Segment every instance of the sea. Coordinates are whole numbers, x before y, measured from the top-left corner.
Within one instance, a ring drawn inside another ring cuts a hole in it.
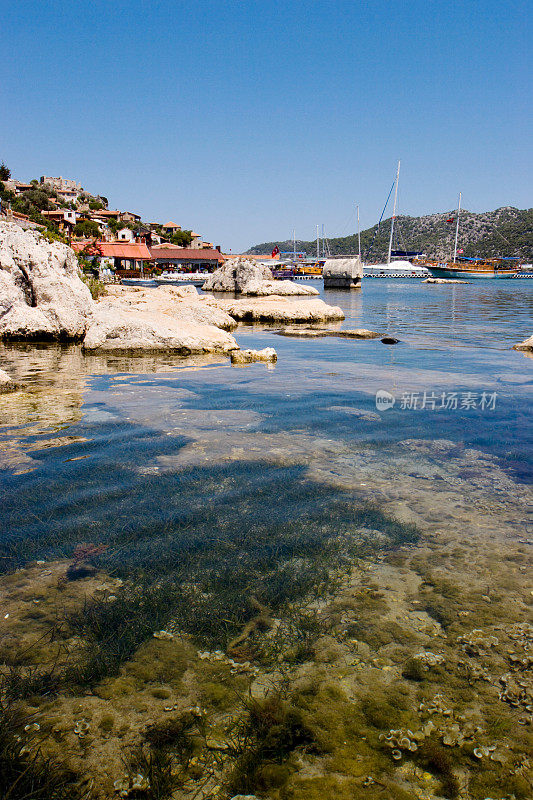
[[[319,291],[326,302],[342,307],[346,319],[329,330],[364,328],[380,334],[373,339],[280,336],[278,327],[241,325],[233,333],[241,348],[275,348],[278,361],[233,367],[225,356],[83,354],[79,345],[3,344],[0,365],[24,387],[0,398],[0,718],[3,760],[33,782],[74,781],[66,796],[102,800],[119,796],[207,800],[250,797],[274,800],[383,800],[441,800],[445,798],[524,800],[531,797],[533,605],[532,435],[533,355],[512,348],[533,333],[533,280],[478,280],[469,284],[427,284],[415,279],[367,279],[359,291]]]
[[[24,393],[1,398],[0,433],[0,527],[6,534],[29,541],[31,553],[39,551],[38,541],[49,541],[48,531],[61,528],[61,543],[96,537],[139,520],[153,529],[171,524],[177,505],[168,502],[174,480],[178,486],[187,470],[202,470],[210,487],[209,470],[222,467],[240,477],[235,503],[246,503],[264,479],[263,470],[251,468],[258,464],[267,465],[270,478],[280,469],[280,480],[289,465],[296,466],[299,475],[341,486],[361,484],[368,496],[379,500],[389,479],[408,503],[413,477],[446,469],[447,451],[429,468],[426,454],[411,448],[407,465],[402,441],[443,442],[485,454],[517,486],[531,485],[533,478],[531,406],[533,383],[533,357],[511,347],[530,335],[533,322],[533,281],[478,281],[465,285],[428,285],[416,280],[366,279],[361,290],[319,292],[328,303],[342,307],[346,318],[339,328],[365,328],[400,340],[396,344],[331,337],[303,339],[277,335],[275,327],[241,325],[234,334],[241,348],[275,347],[278,363],[233,367],[223,356],[183,359],[166,354],[129,357],[83,355],[78,346],[13,344],[0,346],[1,366],[27,387]],[[200,480],[179,505],[179,511],[217,500],[206,496]],[[58,554],[49,544],[44,554]],[[274,479],[271,503],[276,504]]]

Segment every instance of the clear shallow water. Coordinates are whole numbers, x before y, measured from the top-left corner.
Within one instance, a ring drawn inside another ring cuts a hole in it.
[[[220,357],[185,361],[170,356],[131,358],[83,356],[78,347],[3,347],[2,365],[29,387],[23,395],[4,396],[0,402],[0,524],[4,537],[32,541],[28,555],[70,552],[73,542],[111,537],[114,541],[128,541],[128,531],[143,528],[143,538],[159,536],[208,510],[211,530],[223,519],[230,525],[235,508],[247,511],[258,493],[286,519],[298,519],[298,496],[304,509],[309,503],[309,481],[383,502],[410,503],[416,490],[438,499],[442,486],[483,503],[497,497],[508,519],[516,502],[523,503],[523,485],[533,481],[532,438],[530,419],[533,360],[510,348],[532,333],[533,281],[480,282],[469,285],[426,285],[416,281],[366,281],[362,292],[326,292],[325,299],[346,311],[345,327],[364,327],[397,336],[402,343],[386,347],[378,340],[360,341],[332,338],[302,340],[277,336],[272,330],[242,326],[235,334],[241,347],[275,346],[279,360],[273,369],[259,364],[237,369]],[[374,396],[381,389],[395,396],[394,408],[377,412]],[[469,465],[455,457],[471,449],[494,458]],[[434,450],[402,442],[448,440],[445,448]],[[456,392],[458,408],[441,408],[443,392],[446,402]],[[288,499],[282,488],[288,483],[303,487]],[[421,408],[424,391],[437,406]],[[334,508],[319,501],[325,517]],[[489,408],[480,408],[482,393]]]

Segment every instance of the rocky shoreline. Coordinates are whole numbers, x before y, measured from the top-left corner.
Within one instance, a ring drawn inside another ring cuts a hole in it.
[[[295,285],[289,281],[274,283],[269,270],[244,260],[231,261],[209,278],[205,287],[219,291],[239,291],[252,299],[229,300],[199,295],[194,287],[162,286],[152,290],[111,285],[104,296],[95,302],[80,276],[75,253],[64,244],[49,241],[36,231],[25,231],[13,223],[0,222],[0,339],[7,341],[72,341],[82,343],[83,352],[127,354],[165,352],[186,356],[211,353],[228,355],[240,347],[230,332],[242,319],[260,322],[313,323],[344,319],[342,309],[328,305],[318,298],[316,288]]]

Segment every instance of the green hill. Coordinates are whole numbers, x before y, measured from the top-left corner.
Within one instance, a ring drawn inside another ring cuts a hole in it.
[[[463,255],[472,257],[519,256],[523,262],[533,262],[533,209],[521,210],[511,207],[503,207],[496,210],[477,214],[465,210],[461,211],[458,247],[463,250]],[[447,221],[455,217],[455,211],[418,217],[397,216],[393,249],[425,252],[428,257],[443,259],[453,256],[455,224]],[[378,225],[361,232],[361,248],[366,259],[375,262],[382,261],[387,254],[390,231],[390,217],[382,222],[378,233]],[[357,252],[357,235],[327,239],[331,255],[339,255]],[[269,253],[277,245],[281,251],[293,251],[293,240],[267,242],[253,246],[247,252],[251,254]],[[299,251],[304,251],[310,256],[316,255],[316,241],[297,241],[296,246]]]

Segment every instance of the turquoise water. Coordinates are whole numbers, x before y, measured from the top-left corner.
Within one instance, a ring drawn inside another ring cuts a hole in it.
[[[533,477],[531,409],[533,360],[510,347],[530,335],[533,321],[533,281],[477,282],[470,285],[427,285],[415,280],[367,280],[362,291],[322,293],[329,304],[340,305],[347,315],[342,327],[363,327],[397,336],[401,343],[388,347],[378,340],[294,339],[278,336],[273,329],[241,327],[234,333],[241,347],[275,347],[279,357],[276,366],[233,367],[222,357],[183,361],[172,356],[129,358],[83,356],[78,347],[3,346],[2,366],[28,386],[28,392],[1,398],[0,453],[0,525],[3,543],[17,543],[17,558],[67,554],[77,540],[129,542],[128,558],[138,564],[151,559],[149,539],[176,536],[180,526],[200,525],[204,535],[246,519],[249,524],[272,515],[291,522],[312,510],[328,519],[347,492],[385,504],[409,502],[415,491],[427,494],[438,507],[441,487],[454,488],[462,497],[496,497],[507,512]],[[374,395],[383,389],[395,397],[394,407],[378,412]]]

